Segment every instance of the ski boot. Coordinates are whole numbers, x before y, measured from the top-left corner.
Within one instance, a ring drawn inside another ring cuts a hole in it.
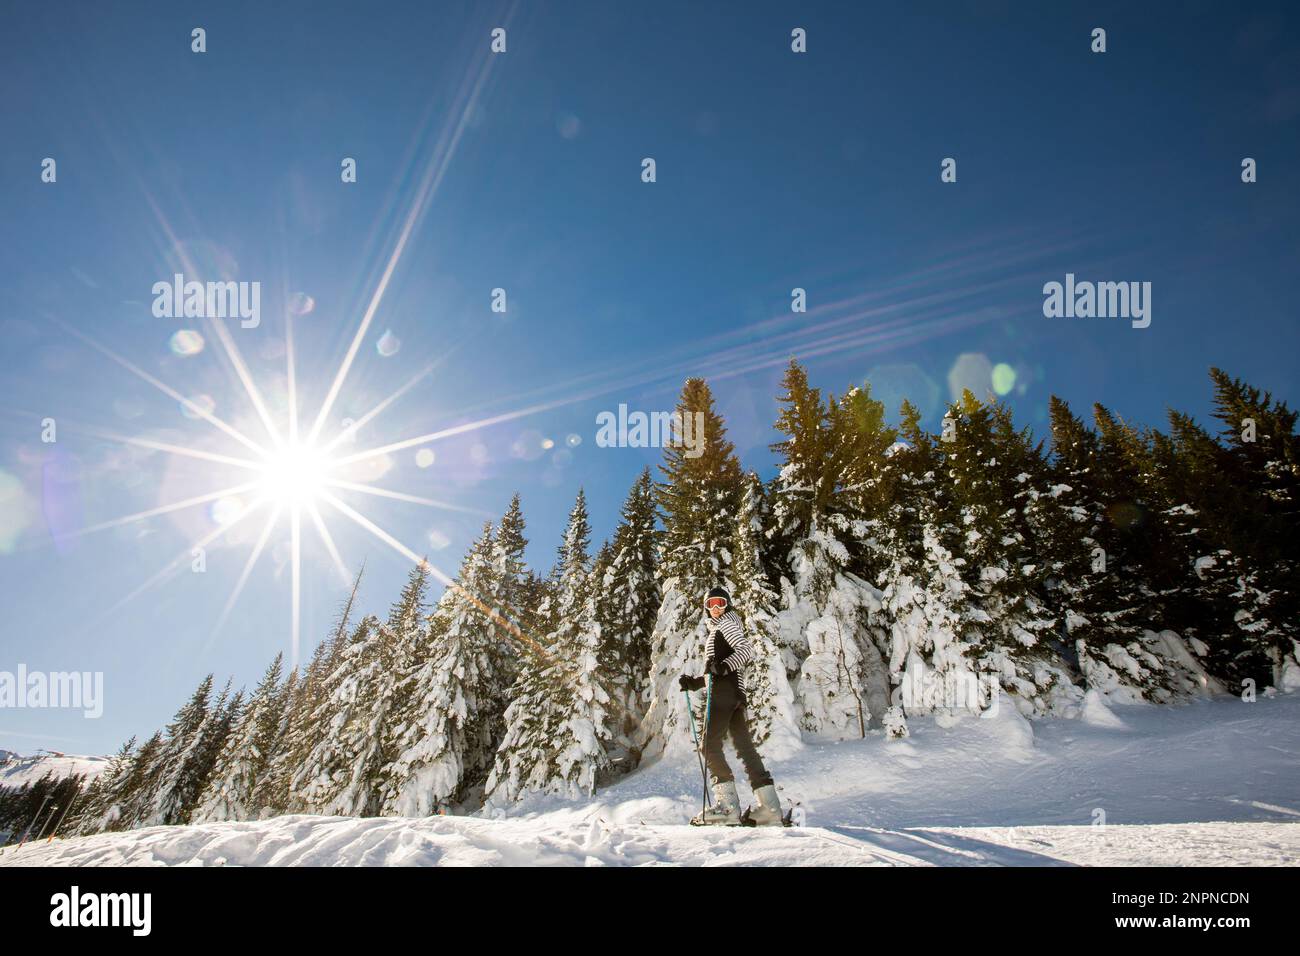
[[[743,822],[750,826],[774,826],[789,825],[782,814],[780,800],[774,785],[768,784],[753,791],[759,806],[749,808],[745,811]]]
[[[704,809],[690,820],[690,824],[696,826],[720,825],[725,826],[738,826],[742,823],[735,781],[714,784],[714,804]]]

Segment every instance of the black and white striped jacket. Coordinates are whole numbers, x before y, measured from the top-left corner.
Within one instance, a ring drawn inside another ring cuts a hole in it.
[[[745,673],[746,665],[753,659],[754,653],[753,645],[746,635],[740,617],[734,610],[729,609],[717,620],[709,618],[707,622],[710,629],[706,644],[706,661],[715,659],[719,661],[735,674],[741,692],[747,696],[749,688]]]

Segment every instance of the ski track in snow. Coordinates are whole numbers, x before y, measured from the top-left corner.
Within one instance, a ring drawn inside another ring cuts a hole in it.
[[[1006,702],[994,719],[911,719],[912,737],[889,742],[877,731],[864,740],[811,744],[770,764],[785,802],[798,801],[807,826],[788,829],[694,828],[681,824],[699,805],[701,784],[694,758],[646,767],[581,805],[546,796],[530,798],[507,817],[355,818],[291,816],[256,822],[163,827],[11,848],[0,852],[0,865],[778,865],[847,866],[874,865],[1299,865],[1300,847],[1300,695],[1285,695],[1248,704],[1230,696],[1178,706],[1114,705],[1080,719],[1025,721]]]

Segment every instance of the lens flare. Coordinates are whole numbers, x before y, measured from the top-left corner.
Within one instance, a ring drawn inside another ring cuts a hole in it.
[[[209,511],[209,516],[214,523],[221,526],[230,525],[242,517],[245,511],[245,504],[239,497],[234,495],[221,498],[211,504]]]
[[[288,307],[290,314],[300,316],[309,314],[315,309],[315,300],[308,294],[300,291],[295,293],[289,300]]]
[[[1005,363],[999,363],[993,367],[991,374],[992,386],[997,395],[1002,396],[1009,394],[1015,386],[1016,380],[1016,372],[1011,366]]]
[[[0,553],[8,553],[12,552],[20,536],[30,522],[34,507],[20,479],[12,474],[0,469]]]
[[[177,355],[184,357],[189,357],[199,354],[205,346],[205,341],[203,337],[198,331],[190,329],[182,329],[177,331],[172,335],[169,343],[171,351]]]

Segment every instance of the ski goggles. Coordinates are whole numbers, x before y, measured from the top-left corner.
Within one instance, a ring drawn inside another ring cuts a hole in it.
[[[705,604],[707,609],[718,608],[723,609],[727,607],[727,599],[720,597],[707,598]]]

